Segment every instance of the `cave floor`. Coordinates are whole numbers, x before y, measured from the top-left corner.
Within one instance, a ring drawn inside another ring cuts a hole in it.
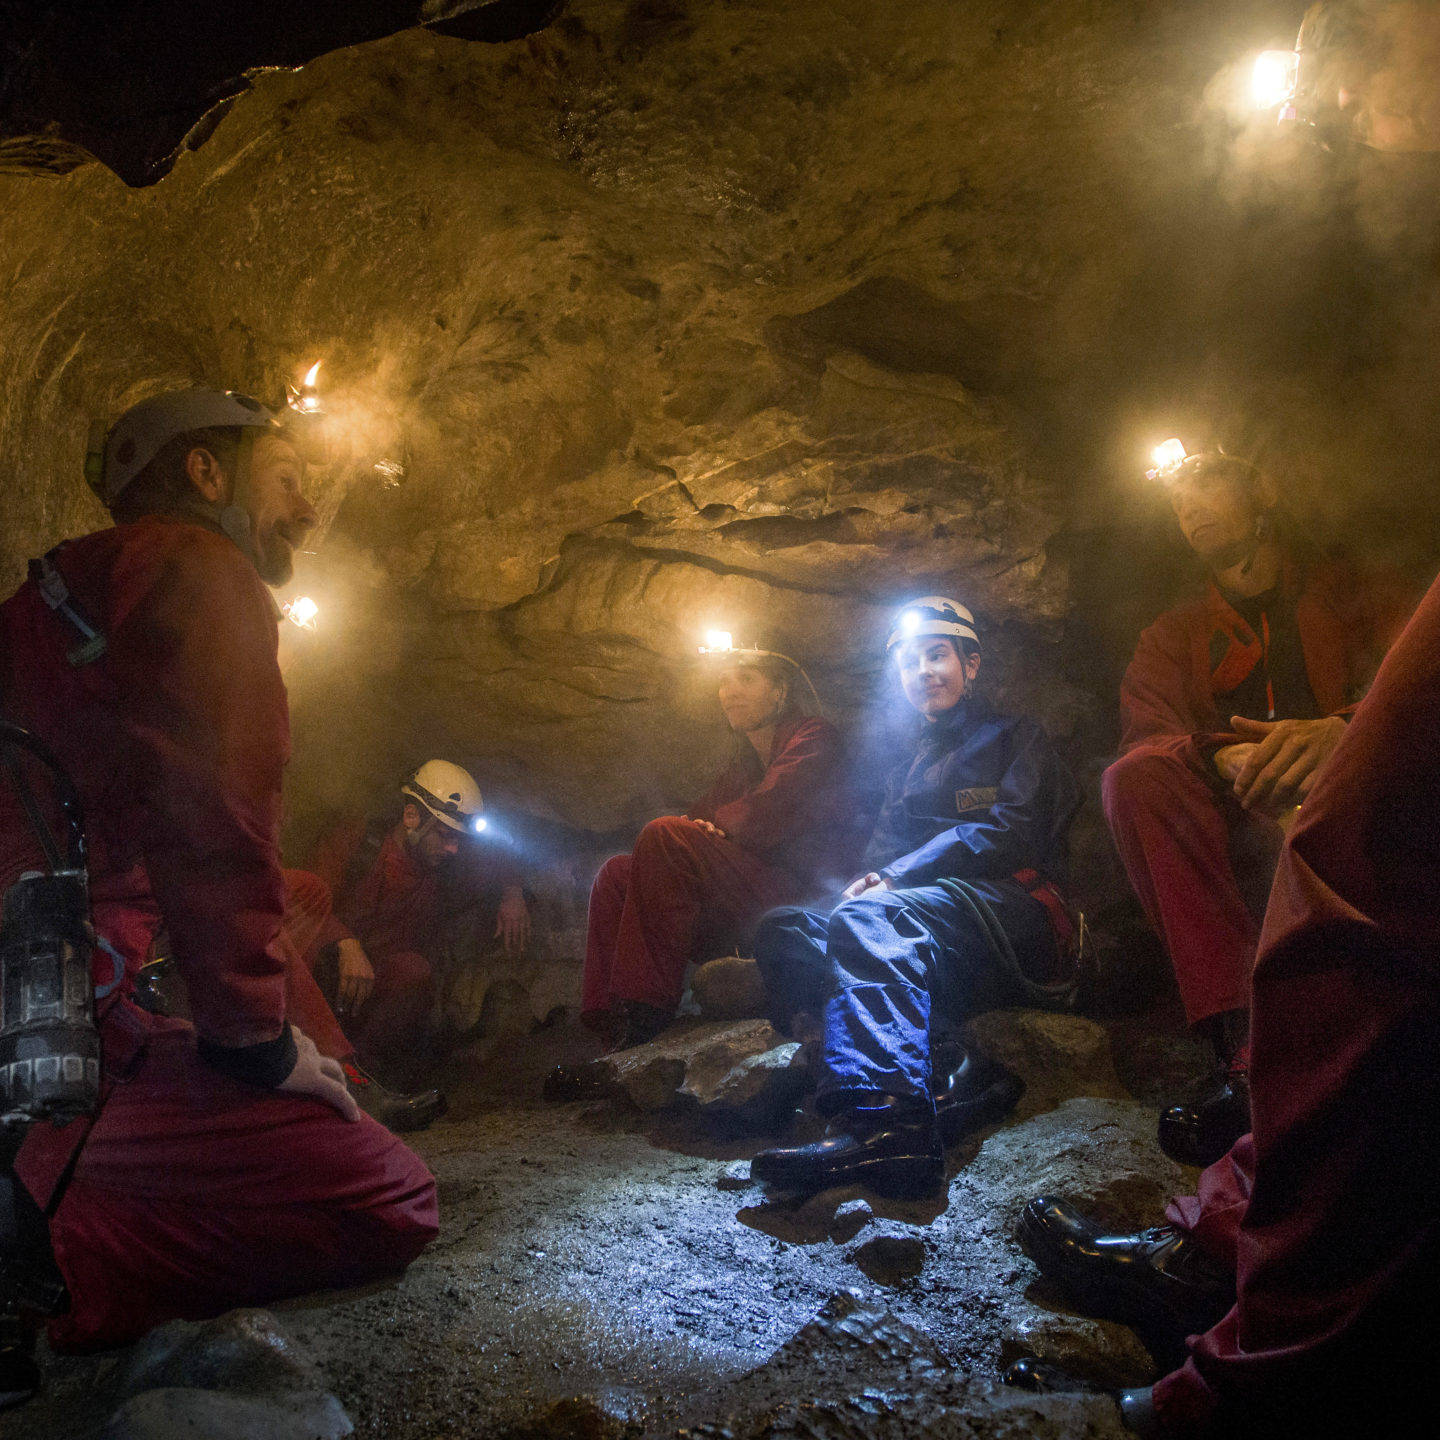
[[[805,1362],[778,1387],[745,1381],[841,1291],[855,1292],[922,1334],[958,1378],[983,1392],[992,1387],[1005,1334],[1034,1309],[1035,1276],[1008,1233],[1027,1177],[1015,1176],[1015,1189],[966,1177],[983,1135],[951,1152],[949,1196],[924,1204],[868,1199],[875,1214],[860,1237],[832,1236],[836,1206],[862,1192],[831,1192],[811,1204],[775,1203],[726,1173],[768,1141],[700,1139],[694,1123],[622,1112],[611,1106],[547,1105],[538,1097],[541,1076],[583,1043],[563,1027],[528,1037],[500,1063],[453,1062],[447,1079],[452,1111],[413,1142],[438,1177],[442,1211],[441,1237],[397,1284],[277,1306],[281,1325],[311,1354],[363,1437],[391,1440],[492,1435],[519,1426],[551,1400],[623,1387],[639,1396],[646,1428],[664,1430],[728,1417],[804,1393]],[[0,1423],[0,1432],[46,1439],[96,1433],[104,1420],[105,1358],[51,1359],[46,1396]],[[903,1280],[877,1271],[854,1251],[866,1238],[889,1232],[923,1236],[926,1258],[919,1274]],[[1095,1434],[1088,1413],[1045,1434]]]

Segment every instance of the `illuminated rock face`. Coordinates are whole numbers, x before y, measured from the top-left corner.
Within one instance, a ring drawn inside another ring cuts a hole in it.
[[[991,642],[990,681],[1006,703],[1037,706],[1079,759],[1104,751],[1116,667],[1164,588],[1154,554],[1164,521],[1136,481],[1147,447],[1214,399],[1246,420],[1279,416],[1278,394],[1295,395],[1278,452],[1353,499],[1396,433],[1385,396],[1347,409],[1343,466],[1326,450],[1342,408],[1312,379],[1355,334],[1315,322],[1316,260],[1340,242],[1302,206],[1247,213],[1249,185],[1201,92],[1236,53],[1277,39],[1247,3],[978,5],[918,0],[896,19],[869,1],[573,0],[566,18],[526,41],[484,47],[413,32],[260,79],[205,146],[152,190],[132,192],[96,166],[56,179],[0,177],[0,465],[6,491],[5,578],[54,540],[101,521],[78,479],[87,421],[165,385],[203,381],[279,398],[317,358],[330,433],[313,471],[328,536],[296,581],[320,606],[314,633],[286,632],[296,737],[290,806],[297,845],[325,807],[373,803],[416,760],[443,753],[474,767],[489,796],[595,831],[623,830],[692,797],[727,746],[693,653],[706,626],[793,648],[838,719],[865,715],[882,687],[880,648],[890,606],[912,593],[954,592],[974,607]],[[1348,295],[1341,270],[1325,306]]]

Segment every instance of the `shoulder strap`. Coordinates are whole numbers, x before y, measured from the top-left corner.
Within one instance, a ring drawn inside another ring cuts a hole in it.
[[[73,668],[91,664],[103,656],[107,647],[106,637],[89,620],[73,599],[60,572],[53,563],[53,550],[29,563],[28,573],[48,607],[64,619],[78,632],[81,640],[67,652],[68,662]]]

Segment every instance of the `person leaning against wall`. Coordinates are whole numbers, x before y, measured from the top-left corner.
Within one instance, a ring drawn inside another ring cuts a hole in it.
[[[818,1109],[830,1122],[825,1138],[812,1144],[766,1150],[752,1159],[752,1177],[777,1189],[808,1191],[859,1182],[888,1195],[919,1196],[938,1188],[944,1177],[944,1144],[1009,1110],[1020,1096],[1018,1080],[997,1066],[966,1062],[947,1072],[936,1064],[935,1022],[963,1020],[980,1009],[1015,1004],[1062,1007],[1072,996],[1078,960],[1075,927],[1055,884],[1065,879],[1068,830],[1079,805],[1079,790],[1037,721],[998,713],[975,687],[982,660],[980,637],[968,608],[951,598],[927,595],[899,611],[885,649],[890,667],[916,717],[914,740],[897,754],[859,875],[825,908],[784,907],[769,913],[758,927],[755,949],[777,1024],[789,1031],[800,1013],[820,1013]]]
[[[1206,573],[1203,594],[1165,613],[1143,632],[1121,684],[1121,753],[1102,778],[1103,807],[1129,878],[1172,963],[1189,1024],[1214,1047],[1218,1073],[1199,1103],[1173,1107],[1160,1118],[1160,1144],[1181,1163],[1204,1165],[1218,1158],[1250,1125],[1247,1087],[1249,984],[1259,926],[1242,893],[1232,849],[1235,840],[1249,837],[1271,866],[1280,838],[1278,822],[1309,794],[1386,650],[1413,608],[1415,592],[1397,576],[1319,555],[1284,519],[1275,482],[1251,463],[1213,448],[1190,456],[1173,440],[1172,459],[1159,454],[1152,476],[1163,485],[1184,539]]]
[[[682,815],[661,817],[644,826],[631,853],[610,858],[597,875],[590,898],[581,1018],[613,1049],[626,1049],[654,1037],[673,1017],[682,995],[686,966],[708,945],[713,954],[744,939],[767,908],[817,892],[851,862],[855,824],[846,807],[843,745],[835,726],[804,708],[804,676],[797,662],[775,650],[726,644],[702,653],[713,676],[720,707],[734,738],[731,758],[710,789]],[[579,1073],[562,1067],[546,1085],[552,1099],[568,1098],[582,1082]]]

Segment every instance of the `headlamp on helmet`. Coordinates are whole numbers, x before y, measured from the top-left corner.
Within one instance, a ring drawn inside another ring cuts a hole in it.
[[[486,822],[482,814],[483,800],[478,786],[471,775],[460,766],[441,760],[431,760],[422,765],[401,788],[401,794],[415,801],[433,817],[448,828],[461,833],[478,834],[485,830]]]
[[[934,637],[950,638],[958,642],[969,642],[979,649],[980,642],[973,615],[966,606],[951,598],[940,596],[926,596],[910,602],[896,614],[886,644],[887,655],[909,640]]]

